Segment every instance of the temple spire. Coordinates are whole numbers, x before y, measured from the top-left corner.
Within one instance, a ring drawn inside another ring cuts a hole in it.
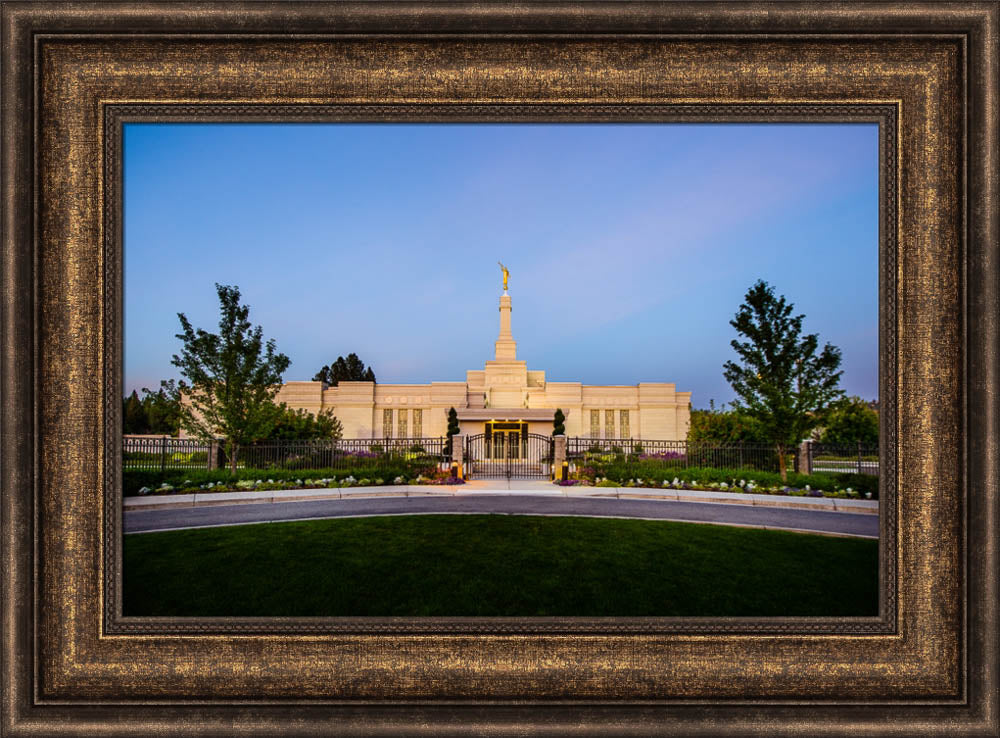
[[[505,292],[500,298],[499,310],[500,314],[500,331],[498,339],[495,344],[495,360],[500,361],[512,361],[516,360],[516,343],[513,338],[511,331],[511,297]]]

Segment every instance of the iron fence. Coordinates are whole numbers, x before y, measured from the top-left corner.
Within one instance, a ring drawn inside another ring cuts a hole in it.
[[[360,472],[393,471],[404,466],[436,465],[450,461],[445,438],[397,438],[393,439],[365,439],[259,442],[237,448],[236,468],[283,469],[314,469],[356,470]],[[194,439],[125,436],[123,440],[123,469],[161,471],[183,469],[208,469],[228,466],[223,445]],[[210,459],[213,453],[217,453],[218,459]]]
[[[242,447],[237,450],[237,466],[247,468],[358,470],[365,473],[388,469],[403,464],[420,464],[437,465],[450,460],[445,452],[446,438],[394,438],[390,439],[366,439],[299,441],[278,441],[260,442]]]
[[[182,439],[165,436],[161,437],[146,437],[125,436],[123,440],[123,467],[127,470],[163,471],[177,469],[208,469],[211,444],[197,439]]]
[[[601,439],[576,437],[567,439],[567,456],[569,461],[576,464],[599,463],[621,463],[654,462],[667,468],[703,467],[779,471],[779,458],[775,445],[746,443],[718,444],[697,442],[630,439]],[[795,448],[786,448],[786,468],[791,470],[797,469],[797,456]]]
[[[845,444],[839,445],[831,444],[809,443],[810,466],[813,472],[857,473],[861,474],[878,475],[879,471],[879,451],[877,446],[858,444]]]

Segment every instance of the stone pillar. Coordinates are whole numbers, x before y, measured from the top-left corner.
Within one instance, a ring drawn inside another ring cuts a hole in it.
[[[209,470],[214,470],[219,468],[219,464],[221,449],[221,445],[218,440],[211,441],[208,453],[207,468]]]
[[[812,474],[812,459],[811,448],[812,442],[809,438],[801,441],[798,450],[798,468],[800,474]]]
[[[452,436],[452,464],[458,463],[459,477],[465,478],[464,467],[464,455],[466,436],[460,433]]]
[[[565,435],[557,435],[553,437],[554,443],[553,475],[556,480],[562,480],[562,472],[567,456],[567,439]]]
[[[495,359],[498,361],[512,361],[516,360],[516,344],[512,336],[511,329],[511,314],[512,308],[510,296],[505,293],[500,298],[500,331],[498,339],[495,344]]]

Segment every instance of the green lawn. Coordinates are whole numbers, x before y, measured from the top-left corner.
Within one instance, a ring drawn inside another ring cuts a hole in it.
[[[124,613],[130,615],[231,616],[511,616],[550,615],[581,616],[868,616],[877,614],[877,542],[869,540],[698,524],[633,520],[485,515],[424,515],[290,522],[126,535],[124,543]]]

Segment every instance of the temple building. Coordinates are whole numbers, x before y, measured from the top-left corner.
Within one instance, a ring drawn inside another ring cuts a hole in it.
[[[504,291],[499,300],[500,326],[493,359],[486,361],[483,369],[468,370],[464,381],[438,381],[427,384],[387,384],[371,382],[342,381],[335,387],[316,381],[293,381],[284,383],[275,400],[314,413],[330,408],[343,425],[343,438],[394,438],[439,437],[446,435],[448,410],[455,407],[463,435],[481,434],[491,429],[552,435],[554,410],[563,410],[567,436],[605,438],[685,440],[689,425],[691,392],[677,392],[674,383],[654,382],[625,385],[593,386],[575,382],[547,382],[544,371],[528,369],[525,361],[518,359],[511,329],[512,300],[507,291],[507,272],[504,268]]]

